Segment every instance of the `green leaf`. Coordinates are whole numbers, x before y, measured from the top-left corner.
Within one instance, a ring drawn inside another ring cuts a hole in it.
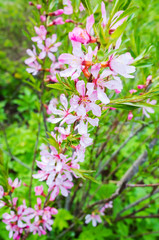
[[[61,232],[65,227],[66,229],[69,225],[67,221],[70,220],[74,219],[73,218],[73,217],[70,213],[70,212],[65,209],[62,209],[58,210],[58,213],[55,218],[54,223],[54,228],[56,228],[60,230]]]
[[[58,143],[54,138],[48,131],[47,133],[49,137],[48,139],[43,139],[51,145],[51,146],[55,147],[58,152],[59,152],[60,148],[60,147]]]
[[[47,87],[52,88],[58,90],[63,91],[62,85],[58,83],[53,83],[55,84],[50,84],[46,85]]]

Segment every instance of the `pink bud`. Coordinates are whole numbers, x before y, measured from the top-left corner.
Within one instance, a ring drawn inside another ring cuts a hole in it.
[[[58,17],[58,18],[52,21],[48,26],[56,25],[60,25],[64,24],[62,17]]]
[[[152,79],[152,75],[150,75],[147,77],[147,81],[151,81]]]
[[[131,111],[130,111],[128,115],[128,120],[131,120],[133,117],[133,115]]]
[[[37,202],[38,206],[41,206],[41,199],[39,198],[37,198]]]
[[[31,2],[29,2],[29,5],[31,6],[35,5]]]
[[[145,85],[138,85],[137,87],[138,89],[142,89],[145,88]]]
[[[46,16],[42,15],[41,14],[40,19],[43,23],[44,22],[46,21]]]
[[[59,9],[53,12],[48,14],[50,16],[58,16],[63,14],[64,12],[64,10],[63,9]]]
[[[65,22],[68,23],[74,23],[74,21],[70,19],[66,19]]]
[[[132,94],[138,91],[134,89],[132,89],[128,91]]]
[[[36,6],[39,11],[42,7],[40,4],[37,4]]]
[[[152,75],[149,75],[146,80],[146,85],[149,85],[152,79]]]
[[[115,88],[115,91],[118,95],[121,91],[117,89],[116,90]]]

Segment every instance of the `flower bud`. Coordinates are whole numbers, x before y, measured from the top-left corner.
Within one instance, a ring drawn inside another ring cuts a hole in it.
[[[145,85],[138,85],[137,87],[138,89],[142,89],[145,88]]]
[[[133,115],[131,111],[130,111],[128,115],[128,120],[131,120],[133,117]]]
[[[36,6],[39,11],[42,7],[40,4],[37,4]]]
[[[41,21],[44,22],[46,21],[46,16],[45,15],[41,15],[40,18]]]

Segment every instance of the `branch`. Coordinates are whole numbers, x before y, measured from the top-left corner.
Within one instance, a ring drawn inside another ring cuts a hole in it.
[[[134,187],[132,188],[137,187],[155,187],[159,186],[159,183],[155,183],[157,184],[126,184],[126,187]]]
[[[119,181],[117,190],[116,191],[112,196],[106,199],[98,201],[86,207],[91,208],[97,205],[100,205],[108,202],[113,200],[119,196],[124,190],[127,186],[126,186],[128,181],[130,181],[133,176],[138,172],[139,166],[143,164],[147,159],[147,151],[144,152],[144,153],[139,156],[139,157],[127,171],[120,181]],[[158,139],[156,138],[152,140],[149,146],[150,149],[155,145]],[[140,129],[141,131],[141,128]]]
[[[143,197],[131,204],[130,204],[121,211],[118,213],[118,216],[122,214],[124,212],[133,207],[137,205],[141,202],[145,200],[158,193],[159,193],[159,188],[157,189],[156,190],[151,192],[151,193],[146,195],[146,196]]]
[[[108,166],[108,165],[119,153],[122,148],[136,135],[143,129],[148,125],[143,125],[133,133],[131,134],[130,135],[123,143],[112,155],[105,163],[99,170],[97,174],[96,173],[96,177],[98,177],[102,170],[107,166]]]

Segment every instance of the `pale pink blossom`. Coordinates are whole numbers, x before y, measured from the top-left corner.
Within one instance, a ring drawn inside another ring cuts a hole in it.
[[[79,10],[81,11],[81,12],[85,10],[85,9],[82,3],[80,2]]]
[[[64,14],[69,15],[71,15],[73,12],[73,8],[71,4],[71,1],[69,0],[63,0],[64,10]]]
[[[138,91],[134,89],[132,89],[128,91],[132,94]]]
[[[74,122],[76,119],[76,117],[70,114],[71,112],[71,111],[68,107],[68,102],[66,96],[63,94],[61,94],[60,97],[60,101],[63,107],[61,107],[61,110],[56,109],[53,105],[49,104],[48,108],[49,112],[51,112],[53,115],[48,118],[47,121],[53,123],[53,124],[57,123],[61,121],[60,125],[61,125],[66,122],[67,123],[69,124]],[[56,118],[53,116],[55,115],[59,115],[61,117]]]
[[[76,85],[76,88],[79,94],[79,96],[75,95],[71,98],[70,102],[72,111],[76,111],[77,115],[77,116],[81,116],[85,117],[87,112],[90,111],[96,116],[101,116],[101,109],[99,105],[95,104],[95,102],[97,99],[95,95],[93,93],[94,88],[94,84],[92,83],[87,83],[87,88],[85,87],[85,83],[82,79],[82,81],[78,81]]]
[[[39,27],[34,27],[35,29],[35,31],[38,36],[34,37],[32,37],[32,41],[35,42],[41,43],[42,41],[46,39],[46,37],[47,31],[43,25],[42,25],[38,28]]]
[[[41,65],[36,61],[28,65],[29,66],[26,70],[27,72],[32,74],[33,75],[37,75],[37,74],[41,69]]]
[[[122,25],[127,18],[128,17],[125,17],[121,19],[118,22],[118,19],[123,12],[124,11],[119,11],[115,13],[115,14],[111,20],[111,22],[109,28],[109,34],[112,34],[118,27]],[[102,24],[103,28],[105,28],[108,22],[109,18],[107,18],[107,16],[104,2],[102,2],[101,4],[102,20],[103,18]]]
[[[21,186],[21,180],[19,181],[17,177],[13,182],[10,177],[9,179],[8,177],[8,184],[12,187],[13,191],[16,187],[17,188]]]
[[[25,64],[29,65],[30,64],[34,62],[35,60],[36,62],[37,56],[36,49],[34,45],[33,46],[33,51],[29,49],[26,50],[27,53],[30,57],[29,58],[25,60]]]
[[[93,14],[87,18],[87,20],[86,29],[78,28],[80,27],[75,27],[72,32],[69,33],[69,38],[72,42],[73,41],[79,42],[83,44],[87,44],[91,42],[96,42],[96,39],[90,35],[92,27],[94,23],[94,18]]]
[[[59,190],[61,190],[61,194],[66,197],[67,197],[69,192],[68,189],[72,188],[73,187],[73,183],[69,180],[68,180],[66,176],[64,175],[59,174],[54,181],[50,181],[52,180],[50,178],[49,191],[53,190],[52,191],[51,196],[51,200],[54,200],[59,193]]]
[[[146,85],[149,85],[152,80],[152,75],[149,75],[146,80]]]
[[[39,56],[40,59],[44,59],[46,56],[47,54],[48,56],[51,60],[55,62],[55,57],[53,53],[52,55],[52,52],[56,52],[58,49],[58,47],[62,44],[59,42],[55,43],[57,38],[57,35],[55,34],[53,34],[51,38],[47,38],[45,41],[45,45],[41,43],[38,43],[38,47],[42,50]]]
[[[0,199],[2,199],[4,195],[4,190],[2,186],[0,184]]]
[[[125,77],[126,78],[134,78],[134,76],[130,74],[135,72],[135,68],[136,67],[129,65],[133,63],[133,59],[130,53],[128,51],[127,53],[120,55],[112,54],[109,58],[108,65],[110,69],[115,75],[118,74],[119,74]],[[115,50],[116,49],[118,49],[120,45],[121,41],[121,38],[119,38],[116,44]]]
[[[150,118],[150,115],[147,113],[154,113],[154,109],[150,107],[145,107],[144,105],[143,110],[143,114],[148,118]],[[154,105],[158,102],[155,100],[151,100],[151,102],[149,98],[147,101],[148,104]]]
[[[35,189],[35,196],[42,195],[43,195],[43,186],[42,185],[40,186],[36,186]]]
[[[65,70],[60,72],[60,76],[63,77],[67,77],[71,76],[71,79],[77,79],[80,75],[82,71],[85,67],[88,64],[92,65],[92,59],[97,53],[97,48],[93,51],[91,47],[89,45],[88,50],[88,52],[85,56],[84,53],[82,51],[81,47],[81,43],[79,42],[72,41],[73,47],[73,54],[74,55],[65,53],[60,55],[58,61],[62,64],[68,64],[70,67]]]
[[[101,223],[102,221],[100,215],[96,214],[93,212],[91,215],[89,214],[86,215],[85,220],[86,225],[87,224],[92,221],[93,228],[94,227],[98,226],[97,225],[97,223]]]

